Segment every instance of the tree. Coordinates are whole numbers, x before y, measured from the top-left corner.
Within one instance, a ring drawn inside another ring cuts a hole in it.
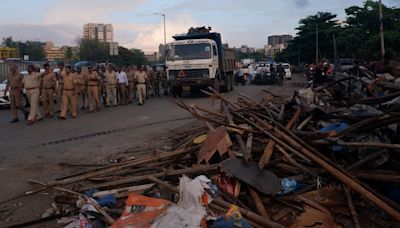
[[[13,41],[13,38],[11,37],[3,37],[2,40],[2,46],[7,47],[14,47],[14,49],[17,45],[17,43]]]
[[[350,57],[358,59],[371,60],[378,60],[380,57],[380,38],[379,33],[380,29],[379,16],[379,3],[371,0],[367,0],[362,7],[356,6],[352,6],[344,10],[348,16],[346,22],[347,26],[344,27],[339,34],[338,40],[339,50],[340,50],[339,55],[342,57]],[[395,56],[400,57],[400,8],[389,8],[383,5],[383,12],[384,18],[383,20],[385,32],[385,45],[388,56]]]
[[[43,48],[45,44],[41,42],[37,41],[28,41],[24,42],[19,42],[19,48],[21,56],[27,55],[29,56],[29,60],[34,61],[41,61],[45,60],[45,53],[44,48]]]
[[[122,47],[118,47],[118,52],[120,53],[116,56],[111,56],[109,62],[111,62],[117,65],[144,65],[148,63],[142,51],[138,49],[129,49]]]
[[[71,61],[72,60],[74,56],[72,55],[74,55],[71,47],[67,47],[64,54],[65,55],[65,59],[68,61]]]
[[[319,13],[300,20],[297,35],[289,44],[288,48],[275,56],[275,60],[280,61],[287,61],[291,63],[306,62],[312,62],[316,57],[315,51],[316,47],[315,42],[316,29],[318,23],[319,45],[319,56],[323,58],[327,58],[332,60],[333,52],[332,34],[336,34],[338,54],[338,58],[350,58],[364,60],[379,60],[381,55],[380,51],[379,22],[379,3],[371,0],[366,0],[362,6],[352,6],[345,9],[347,16],[346,22],[340,28],[335,20],[335,15],[328,13]],[[390,8],[383,5],[383,20],[385,32],[385,44],[387,59],[395,58],[400,59],[400,8],[396,7]]]
[[[20,57],[27,55],[29,56],[29,60],[37,61],[41,61],[45,59],[44,43],[37,41],[15,42],[12,37],[3,37],[2,40],[2,44],[3,46],[16,48],[18,49],[21,56]]]
[[[80,60],[99,62],[105,62],[108,60],[109,56],[109,44],[104,42],[101,42],[95,39],[80,39],[82,40],[78,40],[79,54],[78,53]]]
[[[316,57],[316,34],[318,31],[318,55],[319,59],[324,58],[333,59],[333,47],[332,34],[336,33],[338,30],[335,19],[337,15],[327,12],[318,12],[317,14],[304,18],[299,21],[299,27],[296,28],[298,31],[295,38],[290,42],[288,47],[283,52],[278,54],[275,58],[275,60],[280,61],[287,61],[293,64],[298,63],[299,59],[304,62],[310,62],[315,61]]]

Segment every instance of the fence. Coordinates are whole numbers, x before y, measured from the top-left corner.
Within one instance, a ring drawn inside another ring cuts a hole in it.
[[[7,78],[10,71],[10,69],[11,63],[0,63],[0,82],[2,82]],[[19,70],[19,72],[27,70],[26,69],[28,64],[26,63],[15,63],[17,66]]]

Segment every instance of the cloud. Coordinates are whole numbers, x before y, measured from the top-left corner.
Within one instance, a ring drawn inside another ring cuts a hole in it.
[[[138,8],[148,1],[146,0],[112,0],[114,1],[106,0],[57,0],[47,8],[43,14],[43,23],[48,24],[77,24],[81,25],[85,23],[93,22],[97,22],[104,21],[107,15],[112,13],[128,11],[133,9]]]
[[[309,0],[295,0],[295,5],[300,8],[304,8],[308,6],[309,4]]]
[[[139,48],[146,52],[153,51],[157,51],[159,44],[164,44],[164,33],[163,22],[161,21],[160,23],[143,26],[136,27],[137,34],[132,40],[122,44],[124,46],[128,48]],[[166,24],[167,38],[167,42],[172,42],[172,35],[183,33],[187,32],[188,28],[193,26],[197,26],[197,24],[193,18],[189,15],[182,14],[180,15],[176,15],[172,17],[167,18]],[[135,26],[131,27],[134,28]]]
[[[2,37],[12,36],[14,40],[23,41],[29,40],[48,41],[52,41],[59,45],[63,45],[65,44],[72,45],[77,37],[77,34],[81,34],[81,28],[76,26],[61,24],[62,25],[53,24],[55,25],[32,24],[19,23],[15,24],[0,24],[0,33]]]

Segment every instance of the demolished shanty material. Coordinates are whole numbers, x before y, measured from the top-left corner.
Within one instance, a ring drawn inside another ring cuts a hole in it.
[[[195,127],[174,132],[174,137],[169,143],[168,149],[156,149],[137,158],[122,160],[118,163],[100,166],[94,169],[42,183],[40,188],[30,193],[52,188],[63,193],[56,198],[56,205],[66,217],[74,215],[75,222],[100,223],[121,227],[129,221],[133,224],[138,221],[138,213],[150,212],[151,216],[140,215],[140,224],[146,227],[183,227],[190,224],[196,227],[210,227],[238,222],[246,227],[301,227],[308,226],[335,227],[395,227],[400,225],[400,182],[399,107],[396,102],[386,103],[398,98],[397,91],[391,87],[382,97],[375,97],[364,90],[349,89],[348,82],[358,78],[341,76],[324,85],[300,91],[292,97],[282,97],[267,92],[256,100],[240,94],[236,101],[227,100],[222,94],[212,90],[206,93],[220,100],[220,106],[213,109],[187,104],[178,98],[173,100],[177,105],[185,109],[200,121]],[[76,201],[83,198],[97,210],[89,213],[76,207]],[[111,197],[113,204],[102,206],[106,197]]]

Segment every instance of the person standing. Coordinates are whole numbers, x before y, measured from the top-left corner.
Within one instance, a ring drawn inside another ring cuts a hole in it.
[[[91,113],[95,111],[95,110],[93,106],[93,102],[95,102],[96,106],[96,110],[99,111],[101,110],[100,106],[99,91],[99,87],[100,77],[98,73],[94,71],[92,66],[88,66],[88,73],[87,77],[88,83],[88,102],[89,110],[86,112]]]
[[[77,116],[76,93],[78,92],[77,81],[76,77],[71,72],[71,67],[66,65],[65,69],[64,84],[63,88],[62,103],[62,108],[59,117],[61,119],[65,121],[68,107],[72,115],[72,118],[76,118]]]
[[[135,71],[133,67],[134,66],[128,66],[127,69],[128,69],[127,73],[128,81],[128,93],[127,91],[128,102],[129,104],[133,103],[133,100],[136,95],[135,96],[135,92],[134,77]]]
[[[126,95],[126,88],[128,85],[128,79],[126,74],[123,70],[122,72],[122,68],[119,66],[117,69],[117,74],[116,72],[118,88],[119,98],[120,99],[119,102],[120,105],[125,105],[127,104]]]
[[[112,105],[115,107],[117,106],[117,94],[116,90],[117,78],[116,72],[114,71],[112,66],[107,66],[105,74],[106,96],[106,106],[109,107]]]
[[[86,97],[87,91],[86,84],[86,80],[85,76],[82,71],[81,67],[77,67],[77,69],[76,73],[74,73],[76,80],[77,93],[76,95],[77,105],[77,109],[80,110],[84,110],[86,106],[85,104],[86,102]]]
[[[137,72],[135,74],[135,80],[137,84],[137,90],[139,102],[139,105],[143,105],[144,104],[144,100],[146,96],[146,88],[147,76],[143,66],[141,66]]]
[[[153,95],[155,96],[157,96],[155,95],[160,96],[160,85],[161,79],[162,75],[161,77],[161,72],[159,71],[152,71],[154,72],[154,76],[152,85],[153,89]]]
[[[56,96],[57,108],[57,112],[60,112],[61,110],[62,101],[63,83],[63,77],[65,76],[64,65],[63,63],[60,63],[58,64],[59,68],[59,73],[58,71],[56,75],[57,77],[57,83]]]
[[[23,106],[22,99],[23,93],[22,95],[23,88],[22,81],[23,77],[18,71],[17,72],[18,68],[15,64],[12,64],[10,68],[10,72],[8,78],[5,91],[4,92],[4,96],[6,96],[7,92],[10,91],[9,96],[10,105],[12,117],[13,118],[10,122],[10,123],[14,123],[19,122],[18,113],[17,114],[17,109],[21,110],[25,117],[26,120],[28,116],[28,112],[25,111],[25,107]]]
[[[40,73],[34,72],[34,68],[33,65],[29,65],[27,70],[28,74],[23,77],[22,82],[24,88],[25,88],[28,99],[30,103],[30,109],[28,117],[28,125],[32,125],[36,121],[40,121],[42,118],[39,108],[40,85],[41,81],[41,77]]]
[[[53,71],[50,67],[50,65],[46,63],[47,64],[44,64],[45,71],[43,75],[42,76],[41,99],[44,109],[45,117],[49,118],[53,118],[53,114],[54,110],[53,109],[54,99],[54,95],[56,83],[56,78]]]
[[[286,73],[285,70],[281,64],[279,63],[276,67],[276,72],[278,76],[278,84],[279,86],[283,86],[283,78]]]

